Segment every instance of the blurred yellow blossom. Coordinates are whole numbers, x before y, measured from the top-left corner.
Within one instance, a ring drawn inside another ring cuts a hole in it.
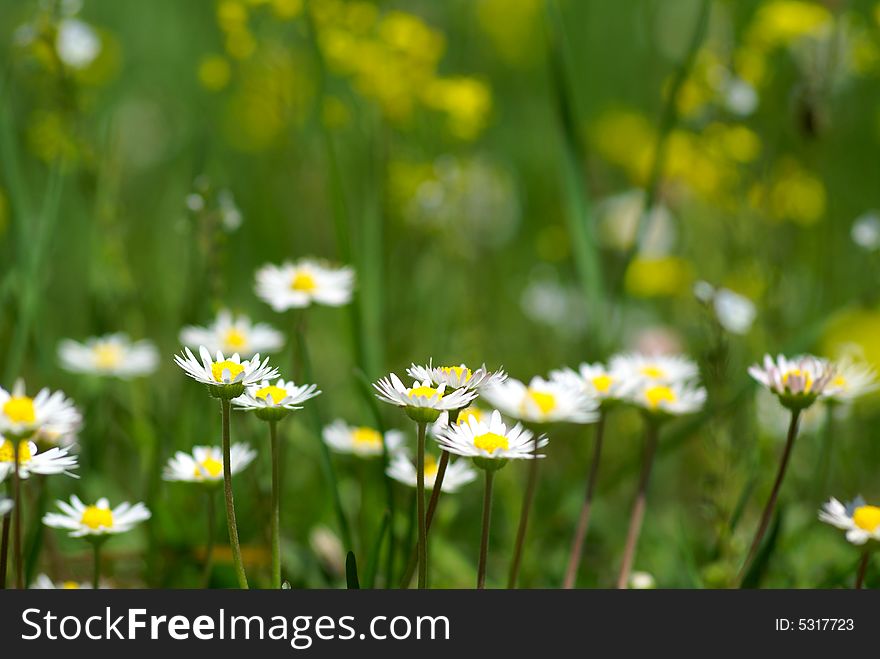
[[[272,9],[274,14],[279,18],[283,20],[290,20],[300,15],[303,8],[303,0],[272,0]]]
[[[773,219],[781,221],[787,220],[802,225],[812,225],[821,219],[825,212],[826,194],[824,185],[820,179],[806,170],[793,158],[782,158],[774,167],[767,185],[757,184],[753,188],[750,195],[752,204]]]
[[[593,125],[590,131],[591,138],[598,153],[610,162],[623,168],[635,183],[642,184],[646,182],[651,165],[653,146],[656,140],[655,128],[642,114],[629,110],[614,110],[603,113]]]
[[[803,0],[773,0],[760,5],[746,36],[747,42],[767,49],[789,45],[802,38],[820,36],[829,29],[833,21],[832,13],[824,5]]]
[[[221,55],[206,55],[201,60],[198,69],[198,78],[203,87],[211,91],[218,91],[226,87],[229,83],[231,76],[231,68],[228,60]]]
[[[541,15],[545,0],[479,0],[471,5],[475,7],[478,24],[489,38],[500,55],[509,62],[520,64],[529,62],[533,51],[529,46],[541,33]]]
[[[648,298],[653,297],[667,297],[689,292],[693,279],[693,270],[691,265],[687,260],[673,256],[653,257],[637,256],[629,265],[625,277],[625,287],[628,293],[636,297]]]
[[[424,96],[424,101],[428,107],[447,114],[450,132],[455,136],[466,140],[473,139],[485,128],[491,108],[491,93],[487,84],[472,78],[459,77],[455,78],[437,78],[428,87]]]
[[[821,353],[836,359],[856,352],[874,367],[880,369],[880,311],[872,308],[846,308],[833,315],[826,325],[821,342]]]
[[[228,31],[238,29],[245,27],[248,20],[248,10],[244,3],[236,0],[223,0],[217,4],[217,21],[219,26],[223,29]]]

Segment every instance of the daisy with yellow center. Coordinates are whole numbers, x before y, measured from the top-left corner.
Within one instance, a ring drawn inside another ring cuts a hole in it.
[[[45,574],[39,574],[29,588],[31,589],[62,589],[66,590],[83,589],[91,589],[92,585],[88,583],[84,583],[73,581],[63,581],[55,582]]]
[[[491,372],[485,364],[474,370],[464,364],[456,365],[434,366],[432,360],[425,366],[413,364],[407,370],[408,375],[418,382],[428,381],[435,386],[445,385],[447,390],[453,390],[461,388],[472,390],[482,390],[500,383],[508,377],[502,368]]]
[[[35,397],[27,396],[24,383],[18,380],[11,391],[0,388],[0,434],[8,438],[26,438],[41,430],[49,432],[73,432],[81,424],[81,416],[71,401],[61,391],[51,392],[47,389],[41,389]]]
[[[880,542],[880,506],[867,504],[862,497],[858,497],[847,505],[832,497],[822,508],[819,513],[819,519],[840,529],[846,531],[846,539],[854,545],[866,545],[869,541]],[[862,588],[871,553],[866,547],[859,565],[856,580],[856,588]]]
[[[608,373],[612,375],[624,386],[631,386],[639,382],[666,385],[691,381],[697,377],[699,373],[697,366],[691,359],[682,355],[654,355],[639,353],[624,353],[612,357],[609,363]]]
[[[791,410],[800,410],[808,408],[819,398],[831,398],[840,393],[846,385],[845,373],[843,379],[835,383],[836,371],[835,366],[826,360],[809,355],[789,359],[781,355],[774,358],[765,354],[763,365],[751,365],[748,372],[754,379],[776,395],[784,406]]]
[[[128,335],[123,333],[117,333],[96,337],[92,337],[81,343],[68,339],[62,341],[58,347],[58,357],[62,368],[74,373],[116,377],[124,379],[147,376],[153,373],[158,365],[158,353],[152,342],[144,340],[132,341]]]
[[[369,427],[359,426],[350,426],[341,419],[337,419],[322,430],[323,441],[334,451],[343,454],[349,454],[364,458],[383,456],[383,442],[389,452],[393,453],[401,448],[405,442],[403,433],[397,430],[387,430],[383,436],[379,431]]]
[[[284,417],[290,411],[302,409],[302,403],[317,396],[321,393],[314,384],[296,386],[293,382],[280,379],[273,384],[267,380],[260,383],[248,386],[243,394],[232,401],[233,406],[239,411],[254,411],[259,418],[268,421],[277,421]]]
[[[509,417],[533,423],[567,422],[578,423],[590,423],[598,420],[598,401],[587,394],[580,386],[567,379],[546,379],[535,376],[528,384],[511,378],[480,393],[487,401]]]
[[[302,259],[296,262],[286,262],[280,266],[268,264],[257,270],[255,289],[257,296],[270,305],[275,311],[279,312],[294,308],[304,308],[314,303],[330,306],[343,306],[351,300],[354,284],[354,270],[349,267],[336,267],[311,259]]]
[[[464,460],[455,460],[448,463],[443,481],[440,487],[444,493],[456,493],[460,488],[476,479],[478,473]],[[404,453],[396,452],[386,472],[389,477],[410,487],[417,487],[417,475],[415,463]],[[439,467],[438,461],[432,455],[426,455],[424,472],[425,486],[433,489],[436,483]]]
[[[675,416],[693,413],[699,411],[705,403],[706,397],[706,390],[702,387],[689,383],[657,384],[646,382],[640,382],[626,392],[625,400],[639,407],[646,413],[653,416]]]
[[[830,383],[829,391],[823,398],[830,403],[851,403],[857,399],[877,391],[879,385],[876,371],[867,363],[855,361],[849,357],[833,363],[835,374]]]
[[[252,323],[249,317],[243,314],[237,315],[226,309],[220,311],[214,321],[209,326],[187,326],[182,329],[180,335],[181,343],[194,349],[203,345],[212,353],[219,351],[225,354],[237,353],[246,358],[258,353],[275,353],[284,346],[284,335],[267,323]]]
[[[39,453],[37,444],[31,441],[18,440],[18,452],[19,478],[26,479],[32,474],[49,475],[62,474],[75,478],[79,477],[71,471],[78,468],[78,457],[69,454],[69,448],[54,447]],[[13,441],[0,437],[0,482],[4,481],[7,476],[13,472],[15,459],[15,446]]]
[[[170,481],[209,484],[219,484],[223,478],[222,449],[218,446],[195,446],[190,453],[178,451],[168,461],[163,471],[163,480]],[[232,475],[236,475],[248,467],[256,457],[256,452],[247,443],[237,443],[232,445],[230,454]]]

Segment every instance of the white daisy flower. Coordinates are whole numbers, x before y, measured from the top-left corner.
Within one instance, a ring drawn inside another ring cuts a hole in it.
[[[180,335],[181,343],[194,349],[204,345],[211,353],[219,351],[225,354],[236,353],[246,358],[258,353],[269,353],[279,351],[284,346],[284,338],[282,333],[266,323],[252,323],[249,317],[245,315],[236,316],[226,309],[220,311],[212,324],[206,327],[196,326],[187,326],[182,329]]]
[[[59,22],[57,32],[55,45],[58,58],[66,65],[74,69],[85,69],[97,58],[101,50],[101,40],[94,28],[83,21],[71,18],[67,18]]]
[[[84,582],[68,581],[63,581],[55,582],[45,574],[41,574],[36,577],[35,581],[31,584],[30,589],[92,589],[92,585]]]
[[[310,384],[297,386],[291,381],[280,379],[273,384],[268,380],[264,380],[260,383],[247,386],[243,394],[232,401],[236,409],[247,411],[251,410],[255,411],[258,417],[265,420],[278,420],[286,415],[289,411],[302,409],[300,403],[315,397],[321,393],[315,384]]]
[[[753,365],[748,370],[750,375],[776,395],[784,406],[794,410],[806,409],[819,397],[831,397],[838,394],[841,388],[834,384],[835,370],[833,364],[824,359],[808,355],[788,359],[780,354],[775,360],[769,355],[765,355],[763,365]]]
[[[477,472],[469,466],[465,460],[456,460],[448,462],[441,488],[442,492],[453,493],[477,478]],[[410,487],[417,487],[417,471],[416,466],[410,458],[402,452],[398,452],[394,456],[386,471],[388,476]],[[425,488],[429,490],[434,488],[438,472],[438,462],[431,454],[425,454],[424,476]]]
[[[341,419],[337,419],[323,429],[322,435],[324,441],[330,448],[339,453],[355,455],[361,457],[371,457],[383,455],[383,436],[379,431],[369,427],[359,426],[350,426]],[[397,430],[387,430],[384,435],[384,443],[390,453],[401,448],[405,441],[403,433]]]
[[[435,387],[429,380],[414,382],[412,387],[407,388],[393,372],[389,377],[383,378],[373,385],[378,392],[377,397],[384,402],[403,408],[414,421],[430,423],[436,421],[442,411],[458,410],[467,407],[477,396],[477,392],[462,388],[446,394],[446,384],[440,384]]]
[[[478,421],[488,420],[491,413],[483,408],[471,405],[459,411],[457,419],[455,423],[459,424],[466,423],[473,417]],[[449,412],[443,412],[431,426],[430,429],[431,434],[435,436],[449,425]]]
[[[125,333],[116,333],[88,339],[83,343],[68,339],[62,341],[58,348],[58,357],[62,368],[71,372],[128,378],[148,375],[154,372],[158,363],[158,353],[154,345],[149,341],[144,340],[133,342]]]
[[[32,398],[26,395],[24,381],[18,380],[10,393],[0,387],[0,434],[10,437],[22,437],[32,435],[35,431],[40,430],[50,433],[66,434],[78,428],[81,422],[81,415],[70,400],[61,391],[51,392],[45,388]]]
[[[63,513],[47,513],[43,518],[43,523],[50,527],[70,530],[70,537],[100,536],[124,533],[151,517],[151,513],[143,503],[130,504],[125,502],[111,509],[107,498],[100,498],[95,504],[85,505],[76,495],[72,495],[69,503],[60,500],[55,503]]]
[[[7,514],[13,509],[14,505],[13,500],[4,496],[0,495],[0,518],[4,517]]]
[[[577,370],[567,368],[551,371],[550,376],[551,381],[557,381],[571,388],[581,388],[589,398],[598,400],[600,404],[608,403],[619,400],[623,397],[623,381],[601,363],[582,363]]]
[[[874,211],[870,211],[856,218],[851,228],[851,238],[857,246],[869,251],[873,251],[880,247],[880,214]]]
[[[78,461],[76,456],[69,455],[67,448],[54,447],[39,453],[37,444],[31,441],[21,440],[18,447],[19,477],[26,480],[31,474],[47,475],[62,474],[75,478],[79,477],[70,471],[78,468]],[[4,481],[7,476],[13,472],[15,459],[14,452],[14,446],[11,440],[0,437],[0,482]]]
[[[439,434],[436,439],[442,449],[454,454],[473,458],[476,465],[483,469],[498,469],[509,459],[520,459],[543,458],[543,454],[535,454],[535,450],[547,445],[548,439],[543,435],[535,439],[533,433],[518,424],[510,429],[502,420],[500,412],[495,410],[488,421],[477,421],[474,417],[470,417],[467,423],[449,427]]]
[[[556,380],[548,380],[535,376],[527,385],[518,380],[511,378],[483,392],[482,396],[491,404],[509,417],[535,423],[565,422],[582,423],[590,423],[598,419],[598,401],[588,397],[580,387]]]
[[[839,402],[851,402],[878,389],[877,373],[871,366],[863,362],[857,362],[847,358],[833,363],[834,375],[829,385],[833,388],[825,397],[830,401]]]
[[[656,589],[656,582],[654,578],[650,573],[642,571],[636,571],[631,574],[629,581],[629,589]]]
[[[866,504],[862,497],[858,497],[846,505],[834,498],[825,503],[819,513],[819,519],[847,532],[846,537],[849,542],[858,545],[862,545],[870,539],[880,542],[880,507]]]
[[[195,446],[190,454],[179,450],[168,461],[163,471],[163,479],[167,481],[174,481],[212,484],[221,482],[223,478],[223,470],[222,451],[221,447],[203,446]],[[232,475],[236,475],[245,469],[256,457],[257,453],[247,443],[234,443],[230,448],[230,463]]]
[[[275,310],[279,312],[294,308],[304,308],[313,303],[331,306],[343,306],[351,300],[355,276],[352,267],[334,268],[312,259],[302,259],[294,263],[286,262],[279,266],[268,264],[257,270],[255,291],[258,296]]]
[[[434,367],[431,360],[427,366],[413,364],[407,370],[408,375],[419,382],[428,380],[434,385],[445,384],[448,390],[463,388],[470,390],[482,389],[496,385],[506,380],[507,374],[501,369],[494,371],[489,371],[485,364],[473,371],[464,364],[456,366],[442,366]]]
[[[757,313],[754,303],[746,297],[725,288],[717,288],[705,281],[699,281],[694,284],[693,290],[695,297],[701,302],[711,309],[719,324],[728,332],[739,335],[746,334],[752,326]]]
[[[268,365],[268,357],[261,363],[258,354],[249,360],[242,361],[237,352],[228,358],[218,350],[214,359],[205,346],[199,346],[200,362],[188,347],[179,355],[175,355],[175,362],[193,379],[208,386],[214,397],[232,398],[242,395],[245,387],[279,376],[277,369]]]
[[[693,413],[700,410],[705,403],[707,394],[704,388],[691,383],[676,382],[668,384],[660,384],[643,381],[628,390],[626,396],[628,401],[638,406],[650,414],[675,416]]]
[[[609,370],[628,385],[639,381],[666,384],[691,380],[697,377],[699,372],[695,362],[683,355],[652,355],[640,353],[626,353],[613,356],[609,363]]]

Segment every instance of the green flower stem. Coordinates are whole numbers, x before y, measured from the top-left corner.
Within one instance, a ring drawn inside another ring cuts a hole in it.
[[[485,589],[485,584],[488,549],[489,535],[491,520],[492,492],[495,471],[491,470],[485,470],[485,483],[482,518],[482,528],[477,580],[477,589]]]
[[[426,535],[429,533],[439,498],[443,481],[450,457],[448,451],[441,451],[441,455],[438,464],[438,469],[431,495],[428,505],[426,515]],[[418,564],[418,548],[416,545],[412,550],[406,570],[400,584],[400,588],[408,588]]]
[[[526,489],[523,500],[509,575],[507,589],[515,589],[517,584],[529,518],[536,491],[538,479],[538,466],[539,460],[533,455],[529,463]],[[538,439],[536,435],[534,442],[533,453],[537,452]]]
[[[865,550],[859,562],[855,585],[855,589],[862,589],[867,569],[870,559],[870,550]]]
[[[20,590],[24,589],[24,567],[22,557],[22,541],[21,537],[22,533],[21,510],[22,506],[21,499],[21,487],[19,469],[19,447],[20,441],[16,438],[12,440],[14,461],[13,462],[12,483],[14,508],[13,509],[13,557],[15,564],[15,580],[16,588]]]
[[[2,525],[2,531],[0,531],[0,589],[6,589],[6,582],[8,561],[10,534],[11,514],[7,514],[3,516]],[[12,485],[10,481],[7,485],[7,490],[11,496]]]
[[[793,409],[786,442],[775,481],[769,498],[766,504],[756,533],[751,544],[747,557],[740,571],[737,582],[741,584],[747,573],[748,568],[756,555],[771,520],[785,474],[795,440],[797,436],[801,409]]]
[[[596,424],[592,461],[587,481],[585,496],[572,544],[570,557],[564,579],[563,588],[568,589],[574,588],[577,576],[578,568],[582,559],[584,540],[588,529],[591,513],[591,506],[598,472],[605,426],[605,413],[603,409]]]
[[[272,571],[272,586],[277,589],[281,589],[281,563],[280,540],[280,502],[281,498],[280,485],[280,452],[277,431],[277,421],[269,421],[271,445],[272,465],[272,502],[271,525],[271,549]]]
[[[99,589],[101,561],[101,549],[104,539],[105,538],[96,537],[91,541],[93,552],[93,569],[92,586],[95,590]]]
[[[235,514],[232,481],[230,435],[230,400],[223,398],[221,402],[222,432],[223,475],[227,525],[234,567],[240,589],[248,589],[248,582],[243,563]]]
[[[215,497],[214,488],[210,487],[206,491],[207,536],[206,540],[205,555],[202,580],[203,588],[209,588],[212,573],[215,530],[216,522]]]
[[[417,463],[417,508],[418,530],[418,553],[419,557],[418,568],[418,589],[425,589],[427,585],[427,530],[424,491],[425,491],[424,472],[426,433],[426,422],[419,421],[418,428]]]
[[[628,582],[640,534],[645,511],[647,490],[656,452],[659,428],[656,420],[648,419],[646,422],[643,461],[636,498],[631,515],[629,528],[620,571],[617,582],[617,589],[627,589]]]

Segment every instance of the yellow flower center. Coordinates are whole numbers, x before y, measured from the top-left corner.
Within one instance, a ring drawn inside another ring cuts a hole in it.
[[[664,402],[670,403],[675,402],[676,398],[675,394],[671,388],[666,386],[654,386],[646,389],[645,391],[645,395],[648,405],[651,409],[656,409]]]
[[[456,379],[463,382],[467,382],[472,377],[472,373],[470,369],[464,366],[453,366],[449,367],[440,367],[439,370],[447,375],[454,375]]]
[[[244,348],[247,344],[247,338],[244,332],[235,328],[231,328],[226,331],[223,339],[225,346],[232,351],[238,351]]]
[[[372,428],[364,427],[357,427],[352,432],[352,444],[365,448],[381,449],[383,442],[382,434]]]
[[[196,467],[194,475],[197,478],[201,478],[206,474],[212,478],[218,478],[222,473],[223,468],[222,463],[210,455],[201,462]]]
[[[80,523],[92,529],[96,530],[102,527],[109,529],[113,527],[113,517],[111,509],[100,508],[90,504],[83,512]]]
[[[438,464],[435,458],[431,455],[426,455],[424,465],[424,476],[426,480],[436,479],[438,471]]]
[[[80,585],[76,582],[72,581],[66,581],[61,584],[61,589],[80,589]]]
[[[295,274],[291,283],[291,288],[296,291],[307,293],[313,292],[317,287],[316,279],[308,272],[299,271]]]
[[[651,379],[660,379],[665,377],[665,373],[663,369],[656,365],[649,365],[643,366],[640,370],[641,374]]]
[[[230,360],[225,360],[221,362],[216,362],[211,365],[212,376],[216,382],[223,382],[223,371],[228,369],[231,380],[234,380],[238,375],[244,371],[244,366]]]
[[[13,463],[15,458],[14,453],[14,444],[9,440],[4,440],[0,447],[0,462],[9,463]],[[18,456],[19,464],[24,464],[30,461],[32,457],[28,441],[20,441],[18,448]]]
[[[26,396],[13,396],[3,405],[3,412],[10,421],[17,423],[25,423],[29,424],[35,422],[35,407],[32,399]]]
[[[490,432],[478,436],[474,438],[474,446],[479,449],[484,450],[490,454],[494,453],[498,449],[508,450],[509,446],[508,440],[505,436]]]
[[[852,519],[856,526],[870,533],[874,532],[880,525],[880,507],[868,505],[858,507],[854,510]]]
[[[527,391],[527,396],[538,408],[544,416],[556,408],[556,397],[551,393],[539,391],[529,388]]]
[[[803,393],[810,393],[813,383],[813,377],[807,372],[803,371],[800,369],[792,369],[783,374],[782,378],[782,382],[784,386],[788,387],[789,381],[792,378],[803,378],[804,382]]]
[[[592,378],[592,383],[597,392],[604,394],[607,394],[610,390],[613,380],[611,376],[607,374],[602,374]]]
[[[94,346],[93,353],[95,364],[98,369],[105,370],[116,368],[122,363],[123,359],[122,351],[119,345],[111,343],[99,343]]]
[[[473,407],[468,407],[461,411],[458,417],[457,424],[467,424],[471,418],[479,422],[483,418],[484,414],[479,408]]]
[[[848,385],[846,378],[842,375],[838,375],[834,378],[832,383],[834,387],[845,389]]]
[[[428,398],[437,397],[438,401],[444,395],[434,388],[426,386],[413,387],[408,392],[408,397],[413,398],[419,396]]]
[[[276,405],[280,403],[287,395],[286,390],[278,386],[270,385],[271,386],[264,387],[256,391],[255,396],[256,398],[268,401],[270,395],[272,398],[272,403]]]

